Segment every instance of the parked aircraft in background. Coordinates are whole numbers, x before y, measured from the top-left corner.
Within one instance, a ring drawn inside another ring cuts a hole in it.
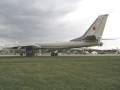
[[[61,42],[51,43],[47,43],[39,44],[41,43],[37,44],[29,45],[23,45],[17,46],[15,47],[20,49],[21,48],[25,49],[26,56],[33,56],[35,55],[35,51],[37,48],[42,49],[50,49],[51,51],[51,56],[57,56],[59,51],[59,49],[63,49],[76,48],[84,47],[97,46],[102,46],[103,42],[102,44],[101,39],[104,29],[108,15],[109,14],[104,14],[106,15],[102,15],[98,16],[98,17],[88,29],[83,36],[73,39],[67,42]],[[15,48],[14,46],[13,48]]]

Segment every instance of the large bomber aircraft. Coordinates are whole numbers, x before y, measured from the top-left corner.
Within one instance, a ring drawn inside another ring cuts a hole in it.
[[[88,29],[83,36],[73,39],[67,42],[63,42],[49,43],[36,44],[32,45],[26,45],[16,46],[16,48],[24,48],[25,50],[26,56],[34,56],[35,54],[34,49],[38,48],[39,49],[50,49],[51,51],[51,56],[57,56],[58,54],[59,49],[63,49],[76,48],[86,47],[97,46],[102,46],[103,42],[102,44],[101,39],[104,29],[108,15],[109,14],[104,14],[106,15],[101,15],[97,17],[97,18],[93,23]],[[15,48],[14,46],[13,48]]]

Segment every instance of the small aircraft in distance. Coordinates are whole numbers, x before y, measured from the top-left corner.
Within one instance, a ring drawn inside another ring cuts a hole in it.
[[[108,15],[109,14],[104,14],[106,15],[101,15],[97,17],[97,18],[93,23],[88,29],[83,36],[73,39],[67,42],[63,42],[49,43],[45,43],[39,44],[41,43],[30,45],[23,45],[12,47],[15,48],[15,47],[21,49],[19,48],[24,48],[26,51],[25,50],[26,56],[34,56],[35,54],[34,49],[38,48],[41,49],[50,49],[51,51],[51,56],[57,56],[58,54],[59,49],[63,49],[78,48],[85,47],[98,46],[102,46],[103,44],[101,41],[101,39],[104,29]]]

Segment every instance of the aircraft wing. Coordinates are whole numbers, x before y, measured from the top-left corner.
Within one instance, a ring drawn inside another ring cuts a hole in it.
[[[6,48],[7,48],[11,49],[9,48],[14,49],[18,49],[30,47],[36,48],[40,48],[40,46],[36,44],[21,44],[19,45],[7,45]]]
[[[7,49],[14,52],[15,53],[20,55],[21,56],[37,56],[35,55],[39,52],[40,46],[39,46],[35,44],[24,44],[20,45],[8,45],[3,49]]]

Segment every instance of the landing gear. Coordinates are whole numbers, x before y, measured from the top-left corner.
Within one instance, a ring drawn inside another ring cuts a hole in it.
[[[51,51],[51,56],[58,56],[58,51],[57,50],[52,52]]]
[[[58,56],[58,53],[56,53],[52,52],[51,55],[52,56]]]

